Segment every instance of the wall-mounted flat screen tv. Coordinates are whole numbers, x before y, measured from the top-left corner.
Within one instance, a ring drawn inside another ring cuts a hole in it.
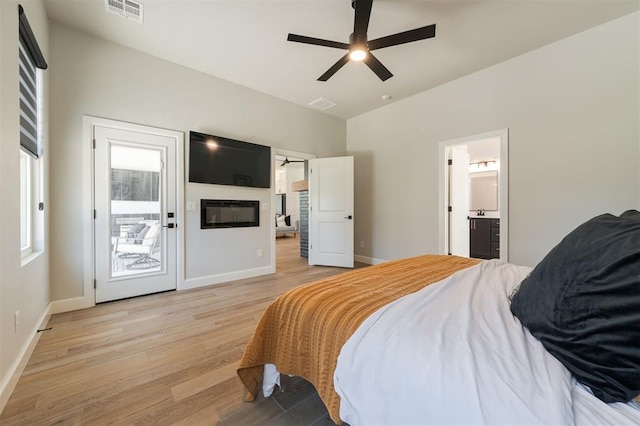
[[[232,139],[195,132],[191,131],[189,149],[189,182],[264,188],[269,188],[271,179],[271,154],[270,147]]]

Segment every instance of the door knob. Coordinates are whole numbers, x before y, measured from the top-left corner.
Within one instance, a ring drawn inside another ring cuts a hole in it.
[[[346,219],[352,220],[351,219],[353,218],[352,215],[348,215],[348,216],[343,217]]]
[[[169,224],[162,226],[165,228],[172,228],[176,227],[177,229],[177,225],[173,223],[169,223]]]

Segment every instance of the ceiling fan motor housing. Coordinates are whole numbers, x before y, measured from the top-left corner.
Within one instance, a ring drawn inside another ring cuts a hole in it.
[[[349,43],[352,47],[355,46],[362,46],[367,47],[368,43],[367,42],[367,34],[359,34],[351,33],[349,37]]]

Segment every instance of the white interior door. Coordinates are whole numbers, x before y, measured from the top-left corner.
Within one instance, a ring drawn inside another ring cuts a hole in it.
[[[309,195],[310,201],[309,210],[309,264],[345,267],[353,267],[354,261],[354,222],[353,218],[354,206],[354,174],[353,157],[327,158],[309,160]]]
[[[449,167],[450,173],[449,219],[450,235],[450,245],[449,250],[450,254],[465,257],[469,257],[470,251],[470,235],[468,222],[470,191],[469,164],[469,153],[464,149],[455,147],[451,149],[451,163]]]
[[[174,138],[154,134],[97,126],[94,131],[95,211],[94,215],[96,303],[175,289],[177,284],[176,213],[176,172],[175,168],[176,142]]]

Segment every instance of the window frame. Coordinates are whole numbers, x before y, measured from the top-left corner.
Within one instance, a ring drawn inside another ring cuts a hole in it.
[[[22,147],[20,150],[20,213],[21,257],[27,256],[33,252],[33,192],[32,188],[33,178],[33,159]]]
[[[43,78],[42,71],[48,67],[26,17],[23,7],[19,4],[18,13],[19,23],[18,46],[18,71],[19,86],[18,91],[19,103],[20,141],[19,150],[20,234],[20,251],[23,264],[29,261],[30,257],[36,250],[37,242],[41,240],[42,224],[36,212],[44,208],[41,198],[42,194],[43,178],[42,146],[43,138],[42,126],[43,122]]]

